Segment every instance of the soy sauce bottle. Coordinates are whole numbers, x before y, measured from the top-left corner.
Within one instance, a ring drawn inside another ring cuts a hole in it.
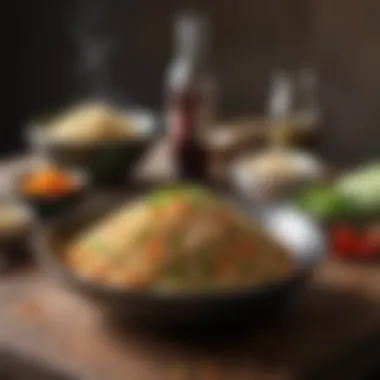
[[[206,129],[211,125],[213,117],[214,95],[214,82],[208,69],[208,65],[207,22],[203,15],[196,13],[185,13],[176,18],[174,27],[175,37],[175,52],[174,57],[168,68],[166,80],[167,133],[175,162],[177,180],[206,181],[208,176],[208,151],[204,139]]]

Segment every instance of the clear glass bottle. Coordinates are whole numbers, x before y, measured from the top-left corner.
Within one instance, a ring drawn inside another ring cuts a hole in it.
[[[203,180],[207,176],[208,164],[208,156],[204,141],[206,129],[212,124],[214,104],[214,82],[209,70],[208,59],[208,25],[204,16],[197,13],[185,13],[175,19],[175,50],[173,59],[169,65],[166,77],[166,91],[167,133],[174,156],[177,175],[180,179]]]
[[[270,136],[272,145],[294,147],[309,150],[314,150],[318,147],[321,134],[320,131],[321,114],[319,104],[317,100],[317,80],[313,70],[307,69],[303,69],[294,76],[287,72],[282,71],[275,75],[270,95],[268,112],[270,123],[272,128]]]
[[[313,150],[318,149],[321,138],[321,129],[322,117],[321,108],[318,99],[318,81],[315,73],[312,69],[306,68],[299,71],[297,81],[296,103],[295,107],[294,122],[296,129],[296,144],[304,148]]]
[[[268,116],[270,124],[270,145],[274,148],[281,148],[292,144],[292,128],[291,119],[294,103],[294,85],[288,72],[280,71],[274,75],[272,84],[269,95]]]

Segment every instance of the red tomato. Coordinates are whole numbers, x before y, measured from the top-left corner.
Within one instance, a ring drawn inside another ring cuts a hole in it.
[[[338,255],[346,257],[353,256],[358,252],[360,241],[361,240],[355,230],[348,226],[343,225],[339,226],[333,228],[332,235],[332,241],[333,249]]]
[[[358,252],[359,253],[357,253],[359,257],[367,258],[371,258],[372,257],[376,254],[377,248],[375,242],[365,238],[363,238],[359,245]]]
[[[380,225],[376,225],[369,228],[366,234],[366,238],[374,245],[376,253],[379,254],[380,254]]]

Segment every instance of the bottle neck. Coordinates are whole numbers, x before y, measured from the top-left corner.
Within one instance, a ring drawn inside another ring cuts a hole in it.
[[[175,26],[174,56],[176,61],[187,65],[197,71],[203,71],[206,69],[208,61],[208,41],[207,24],[205,19],[199,15],[189,14],[185,14],[177,19]]]
[[[183,146],[186,142],[198,140],[199,135],[205,115],[204,109],[207,104],[208,61],[207,46],[207,34],[205,21],[202,17],[188,14],[177,19],[175,26],[175,36],[174,59],[169,69],[168,76],[168,89],[169,112],[170,116],[169,121],[169,133],[174,140],[175,145],[179,146]]]

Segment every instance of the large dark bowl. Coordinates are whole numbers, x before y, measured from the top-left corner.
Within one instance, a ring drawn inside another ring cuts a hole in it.
[[[121,316],[134,322],[137,321],[145,325],[162,326],[195,326],[235,321],[243,317],[251,323],[257,318],[266,318],[277,314],[296,292],[300,289],[312,266],[302,267],[296,275],[265,287],[229,291],[191,294],[177,293],[166,294],[141,291],[131,291],[99,286],[77,277],[61,264],[60,257],[71,238],[85,227],[94,222],[119,204],[117,196],[109,196],[102,197],[95,197],[80,208],[63,218],[46,229],[42,229],[38,235],[36,250],[38,258],[51,274],[70,287],[94,301],[111,316]],[[314,252],[318,257],[322,252]]]
[[[44,155],[53,163],[62,166],[82,170],[88,174],[93,184],[99,186],[105,186],[124,185],[135,166],[143,156],[151,145],[156,136],[158,128],[158,122],[155,116],[148,111],[140,110],[132,110],[124,112],[126,118],[130,119],[136,128],[136,134],[133,138],[129,138],[113,141],[106,141],[95,144],[69,144],[56,141],[48,140],[45,133],[46,129],[49,128],[49,122],[45,121],[34,123],[30,128],[27,137],[32,148]]]

